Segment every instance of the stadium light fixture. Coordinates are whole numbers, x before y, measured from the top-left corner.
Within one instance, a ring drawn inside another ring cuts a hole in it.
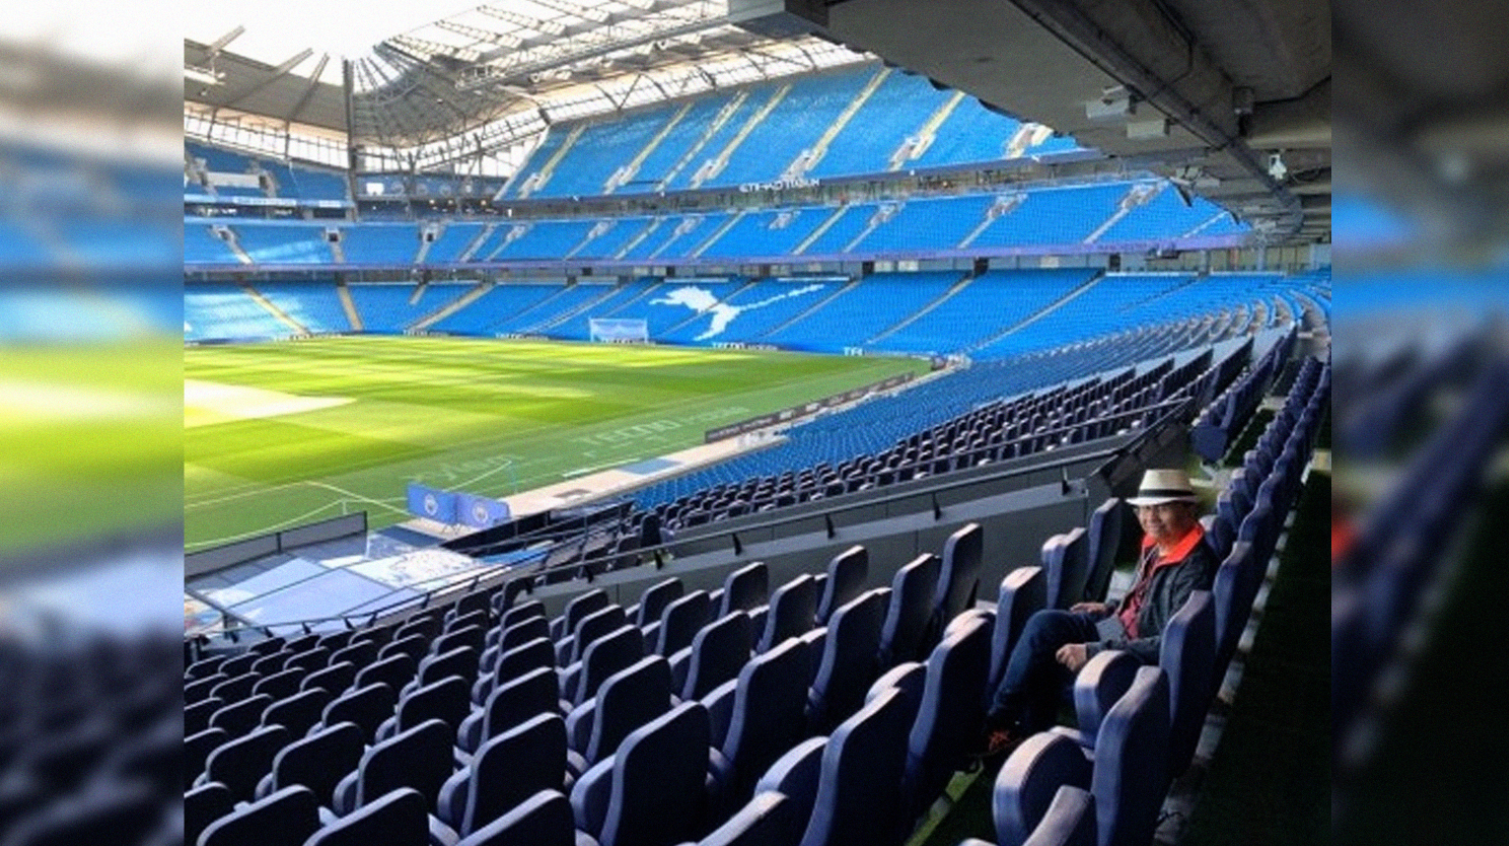
[[[206,86],[223,84],[224,72],[188,65],[184,65],[184,77]]]

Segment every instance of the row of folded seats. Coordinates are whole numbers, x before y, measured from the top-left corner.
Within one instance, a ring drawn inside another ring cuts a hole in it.
[[[687,591],[676,578],[655,584],[629,609],[617,606],[599,589],[578,596],[552,621],[534,600],[494,608],[430,613],[386,629],[310,636],[235,656],[209,658],[189,666],[185,691],[187,839],[207,844],[305,842],[271,837],[263,827],[272,819],[312,819],[328,842],[361,842],[338,832],[359,827],[375,801],[405,787],[417,790],[424,803],[428,842],[492,842],[482,829],[541,789],[571,795],[572,825],[603,844],[643,842],[658,820],[679,820],[678,838],[698,837],[744,804],[769,763],[799,740],[827,733],[857,709],[880,670],[925,656],[949,621],[974,602],[981,560],[981,528],[971,523],[948,540],[941,556],[924,555],[900,570],[891,587],[866,590],[870,562],[858,545],[833,558],[823,575],[803,574],[769,592],[767,567],[759,562],[730,573],[720,591]],[[645,766],[683,775],[688,754],[697,759],[695,791],[679,797],[687,812],[666,812],[667,777],[638,773]],[[410,804],[395,798],[382,812],[400,815]],[[635,737],[645,738],[638,753],[628,752]]]
[[[975,608],[982,566],[980,526],[972,524],[951,535],[940,555],[924,554],[896,571],[888,587],[869,588],[869,557],[858,545],[833,558],[822,575],[802,574],[769,592],[769,570],[759,562],[733,571],[718,591],[688,590],[674,577],[648,588],[635,605],[620,608],[603,590],[587,590],[549,620],[543,604],[506,589],[417,615],[400,625],[260,643],[244,654],[197,661],[185,673],[186,831],[203,844],[256,843],[359,842],[371,825],[397,833],[406,814],[413,835],[387,842],[674,844],[683,843],[898,844],[966,760],[1012,647],[1032,611],[1105,597],[1127,509],[1113,498],[1095,510],[1088,525],[1047,539],[1039,566],[1014,569],[1001,582],[993,609]],[[1288,401],[1251,454],[1238,484],[1258,483],[1249,509],[1241,498],[1216,516],[1238,522],[1229,542],[1210,532],[1224,560],[1211,592],[1197,592],[1166,630],[1159,667],[1140,668],[1128,654],[1097,655],[1076,681],[1077,729],[1025,744],[1001,772],[1020,773],[1018,755],[1049,755],[1083,765],[1025,766],[1025,773],[1057,772],[1054,791],[997,784],[997,810],[1014,789],[1030,798],[1002,843],[1035,829],[1050,805],[1074,806],[1074,795],[1049,803],[1060,783],[1088,790],[1096,799],[1104,843],[1146,842],[1150,828],[1169,778],[1189,763],[1208,702],[1236,645],[1305,463],[1330,383],[1319,363],[1302,370]],[[281,840],[266,833],[273,818],[306,825]]]
[[[1096,655],[1076,674],[1071,695],[1077,723],[1032,736],[1014,751],[997,775],[992,795],[992,814],[999,846],[1144,846],[1152,840],[1168,785],[1188,768],[1194,756],[1206,714],[1233,658],[1280,536],[1286,514],[1297,499],[1316,434],[1329,400],[1329,365],[1307,359],[1281,410],[1246,457],[1242,475],[1221,495],[1218,520],[1236,519],[1238,527],[1233,537],[1207,536],[1222,559],[1210,590],[1196,590],[1163,630],[1157,666],[1142,666],[1128,654],[1110,650]],[[1022,628],[1041,597],[1055,597],[1038,568],[1018,568],[1003,581],[995,626],[1016,630],[1003,636],[1009,642]],[[1248,507],[1229,504],[1235,490],[1258,483]],[[959,846],[991,846],[985,840],[969,839]],[[1101,599],[1090,586],[1085,598]],[[1054,539],[1044,548],[1045,562]],[[993,667],[993,683],[1002,668]],[[1067,607],[1059,595],[1056,607]]]
[[[1204,461],[1212,463],[1219,461],[1225,453],[1233,437],[1247,424],[1285,362],[1289,361],[1298,338],[1296,326],[1277,342],[1250,368],[1242,374],[1202,412],[1191,430],[1191,447]]]

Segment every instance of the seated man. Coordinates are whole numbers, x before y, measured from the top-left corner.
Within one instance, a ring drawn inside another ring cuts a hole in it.
[[[1053,726],[1064,688],[1088,659],[1103,650],[1124,650],[1149,666],[1158,663],[1162,629],[1195,589],[1209,589],[1220,561],[1205,541],[1198,519],[1198,502],[1185,471],[1172,469],[1150,469],[1144,475],[1137,496],[1127,500],[1136,510],[1144,535],[1135,583],[1119,603],[1079,602],[1068,610],[1044,609],[1030,617],[1009,658],[1006,671],[989,707],[987,718],[987,755],[1008,752],[1028,736]]]

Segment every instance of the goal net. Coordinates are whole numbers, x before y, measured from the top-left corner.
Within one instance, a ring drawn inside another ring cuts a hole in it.
[[[645,343],[649,341],[646,319],[610,318],[589,318],[590,339],[595,342],[626,343]]]

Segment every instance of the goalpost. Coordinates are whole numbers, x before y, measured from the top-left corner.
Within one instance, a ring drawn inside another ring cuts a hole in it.
[[[620,343],[649,343],[649,337],[646,319],[614,318],[589,318],[589,338],[595,342]]]

